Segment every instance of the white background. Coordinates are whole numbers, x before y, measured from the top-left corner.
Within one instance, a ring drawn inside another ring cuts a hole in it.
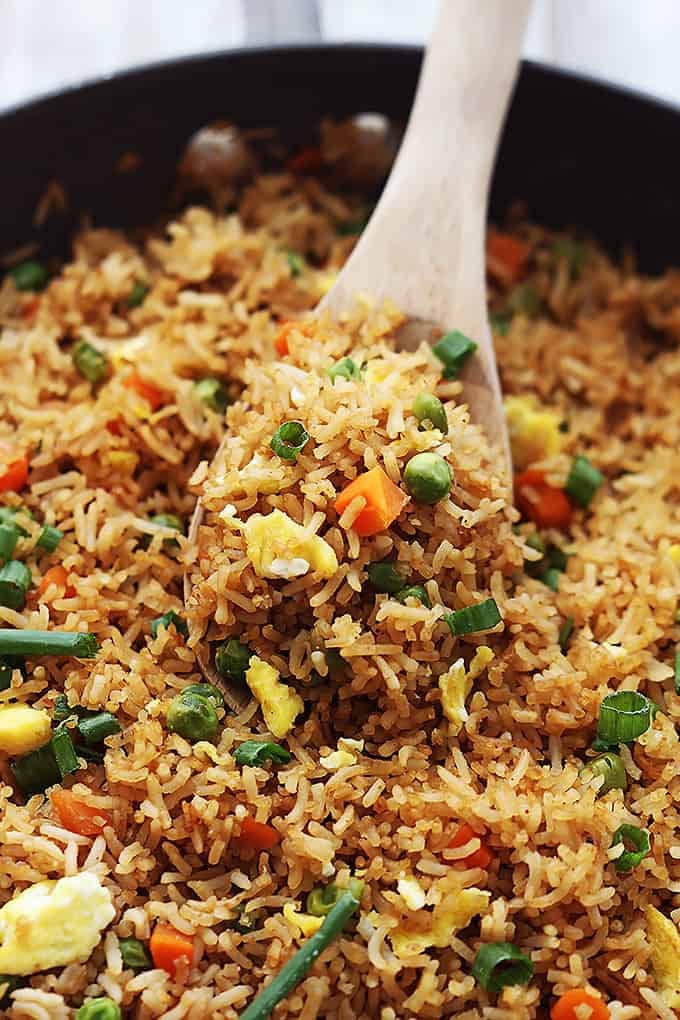
[[[282,37],[302,38],[291,0],[169,0],[0,0],[0,109],[33,95],[147,61],[202,51],[218,50],[247,43],[246,3],[253,10],[267,8]],[[680,37],[680,0],[535,0],[525,48],[526,55],[635,87],[680,103],[680,63],[677,56]],[[322,35],[327,40],[350,40],[424,42],[429,32],[438,0],[319,0]]]

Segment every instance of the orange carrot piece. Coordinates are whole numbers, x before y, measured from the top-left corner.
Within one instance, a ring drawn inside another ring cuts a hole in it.
[[[28,477],[29,466],[28,459],[24,456],[12,460],[5,464],[0,466],[0,492],[9,492],[7,491],[19,492],[26,484]]]
[[[56,789],[51,794],[51,801],[57,813],[62,826],[70,831],[83,836],[94,836],[99,835],[104,827],[113,823],[110,817],[104,810],[88,804],[78,799],[69,789]]]
[[[585,1014],[586,1010],[580,1011],[578,1007],[585,1006],[589,1007],[588,1020],[610,1020],[610,1010],[601,998],[592,995],[580,988],[573,988],[562,995],[552,1007],[550,1015],[552,1020],[581,1020],[581,1016]]]
[[[365,499],[365,505],[353,522],[352,528],[360,537],[367,537],[386,530],[399,515],[408,501],[408,497],[389,478],[382,468],[376,467],[360,475],[345,487],[336,498],[335,505],[336,512],[341,515],[349,504],[358,497]]]
[[[320,149],[316,146],[308,146],[303,148],[286,162],[286,167],[289,172],[299,174],[313,174],[319,172],[323,167],[323,161]]]
[[[163,923],[158,923],[155,927],[150,939],[149,946],[154,966],[173,975],[180,960],[186,960],[190,967],[193,961],[194,949],[194,941],[192,937],[178,931],[170,925]]]
[[[283,323],[274,341],[274,347],[277,354],[281,357],[283,357],[289,354],[289,344],[288,339],[291,331],[295,329],[307,336],[311,336],[311,331],[308,324],[291,321]]]
[[[488,268],[490,273],[498,278],[503,282],[515,283],[522,275],[529,252],[528,245],[511,235],[493,232],[488,235],[487,242],[487,254],[489,261]]]
[[[515,477],[515,495],[517,507],[523,515],[536,523],[538,527],[567,528],[571,521],[573,509],[563,489],[551,485],[545,481],[545,472],[535,469],[529,469]]]
[[[454,835],[447,845],[448,848],[457,848],[463,846],[468,843],[471,839],[476,838],[480,839],[481,845],[479,849],[466,856],[450,863],[463,864],[469,867],[478,867],[487,869],[493,858],[491,853],[481,838],[472,828],[468,823],[461,823]]]
[[[167,402],[167,394],[154,384],[144,379],[138,374],[133,372],[123,380],[123,386],[134,391],[151,406],[152,411],[158,410],[163,404]]]
[[[63,597],[70,598],[76,594],[75,588],[68,584],[68,573],[62,565],[55,565],[47,570],[42,579],[37,593],[42,597],[52,584],[59,588],[63,589]]]
[[[116,418],[111,420],[106,423],[106,427],[110,434],[117,436],[122,435],[122,422],[120,418]]]
[[[258,850],[267,850],[273,847],[279,840],[279,833],[271,826],[267,824],[258,822],[248,816],[241,823],[240,840],[244,843]]]

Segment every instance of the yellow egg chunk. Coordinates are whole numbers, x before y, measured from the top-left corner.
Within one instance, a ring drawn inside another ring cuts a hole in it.
[[[562,435],[559,429],[561,419],[555,412],[541,408],[535,396],[509,396],[505,398],[504,405],[514,468],[522,471],[533,463],[559,453],[562,447]]]
[[[675,565],[680,566],[680,544],[674,544],[669,547],[668,551],[668,555],[672,561]]]
[[[283,907],[283,914],[287,922],[300,931],[302,935],[307,937],[314,934],[322,925],[324,918],[296,911],[292,904],[288,903]]]
[[[87,960],[100,940],[101,931],[110,924],[115,915],[110,894],[93,872],[84,872],[73,876],[39,882],[29,887],[0,909],[0,973],[11,975],[29,975],[45,970]]]
[[[246,682],[260,704],[266,724],[271,733],[279,739],[285,736],[292,730],[296,717],[304,710],[304,703],[299,695],[290,687],[281,681],[279,672],[273,667],[256,656],[252,656],[245,676]]]
[[[657,990],[668,1006],[672,1008],[680,1007],[680,932],[672,920],[651,905],[646,908],[647,937],[652,949],[650,960],[651,967],[656,982]]]
[[[439,678],[438,685],[441,691],[441,702],[443,711],[450,724],[450,731],[453,735],[457,735],[468,717],[465,702],[472,688],[473,682],[490,663],[494,657],[493,651],[487,646],[479,646],[466,672],[463,658],[458,660]]]
[[[358,755],[362,753],[364,749],[364,740],[356,740],[349,738],[340,738],[338,741],[338,749],[325,756],[320,756],[320,763],[325,769],[334,770],[343,767],[355,764],[358,759]]]
[[[290,578],[304,575],[311,569],[324,578],[331,578],[338,568],[337,557],[332,547],[324,540],[297,523],[279,509],[265,516],[256,513],[242,526],[246,542],[246,553],[259,577],[267,578]]]
[[[423,915],[427,920],[427,928],[422,927],[422,914],[418,920],[421,929],[404,926],[393,930],[389,935],[395,955],[401,958],[417,955],[432,947],[441,948],[449,947],[451,936],[468,925],[475,916],[481,913],[487,908],[491,893],[473,887],[450,894],[429,914]]]
[[[12,756],[23,755],[35,750],[42,746],[49,741],[51,734],[51,721],[47,711],[35,709],[25,704],[11,704],[0,707],[0,750]]]

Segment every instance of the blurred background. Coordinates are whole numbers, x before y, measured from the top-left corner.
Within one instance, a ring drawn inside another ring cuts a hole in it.
[[[236,46],[319,39],[330,41],[373,41],[423,43],[431,28],[438,0],[232,0],[0,0],[0,109],[36,95],[142,63],[199,52],[209,52]],[[535,0],[525,46],[526,56],[633,87],[680,103],[680,77],[676,54],[680,23],[680,2],[671,0]]]

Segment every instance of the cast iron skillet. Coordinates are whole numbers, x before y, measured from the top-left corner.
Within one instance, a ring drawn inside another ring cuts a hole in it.
[[[89,212],[97,224],[125,227],[152,222],[165,206],[172,190],[174,170],[188,136],[205,124],[222,117],[243,126],[276,125],[290,141],[303,141],[322,116],[376,111],[404,121],[411,105],[422,54],[416,47],[360,45],[323,45],[312,47],[242,50],[157,64],[55,94],[0,115],[0,253],[37,239],[44,254],[64,251],[80,213]],[[660,270],[677,261],[680,233],[680,110],[573,75],[526,62],[522,70],[503,139],[492,191],[492,217],[500,219],[512,199],[526,199],[531,217],[547,226],[583,226],[614,251],[631,241],[646,271]],[[52,178],[64,183],[72,204],[69,214],[50,218],[40,232],[33,229],[32,218],[36,203]],[[113,171],[120,156],[131,149],[144,157],[139,171],[123,174]],[[451,138],[451,152],[455,160],[456,140]]]

